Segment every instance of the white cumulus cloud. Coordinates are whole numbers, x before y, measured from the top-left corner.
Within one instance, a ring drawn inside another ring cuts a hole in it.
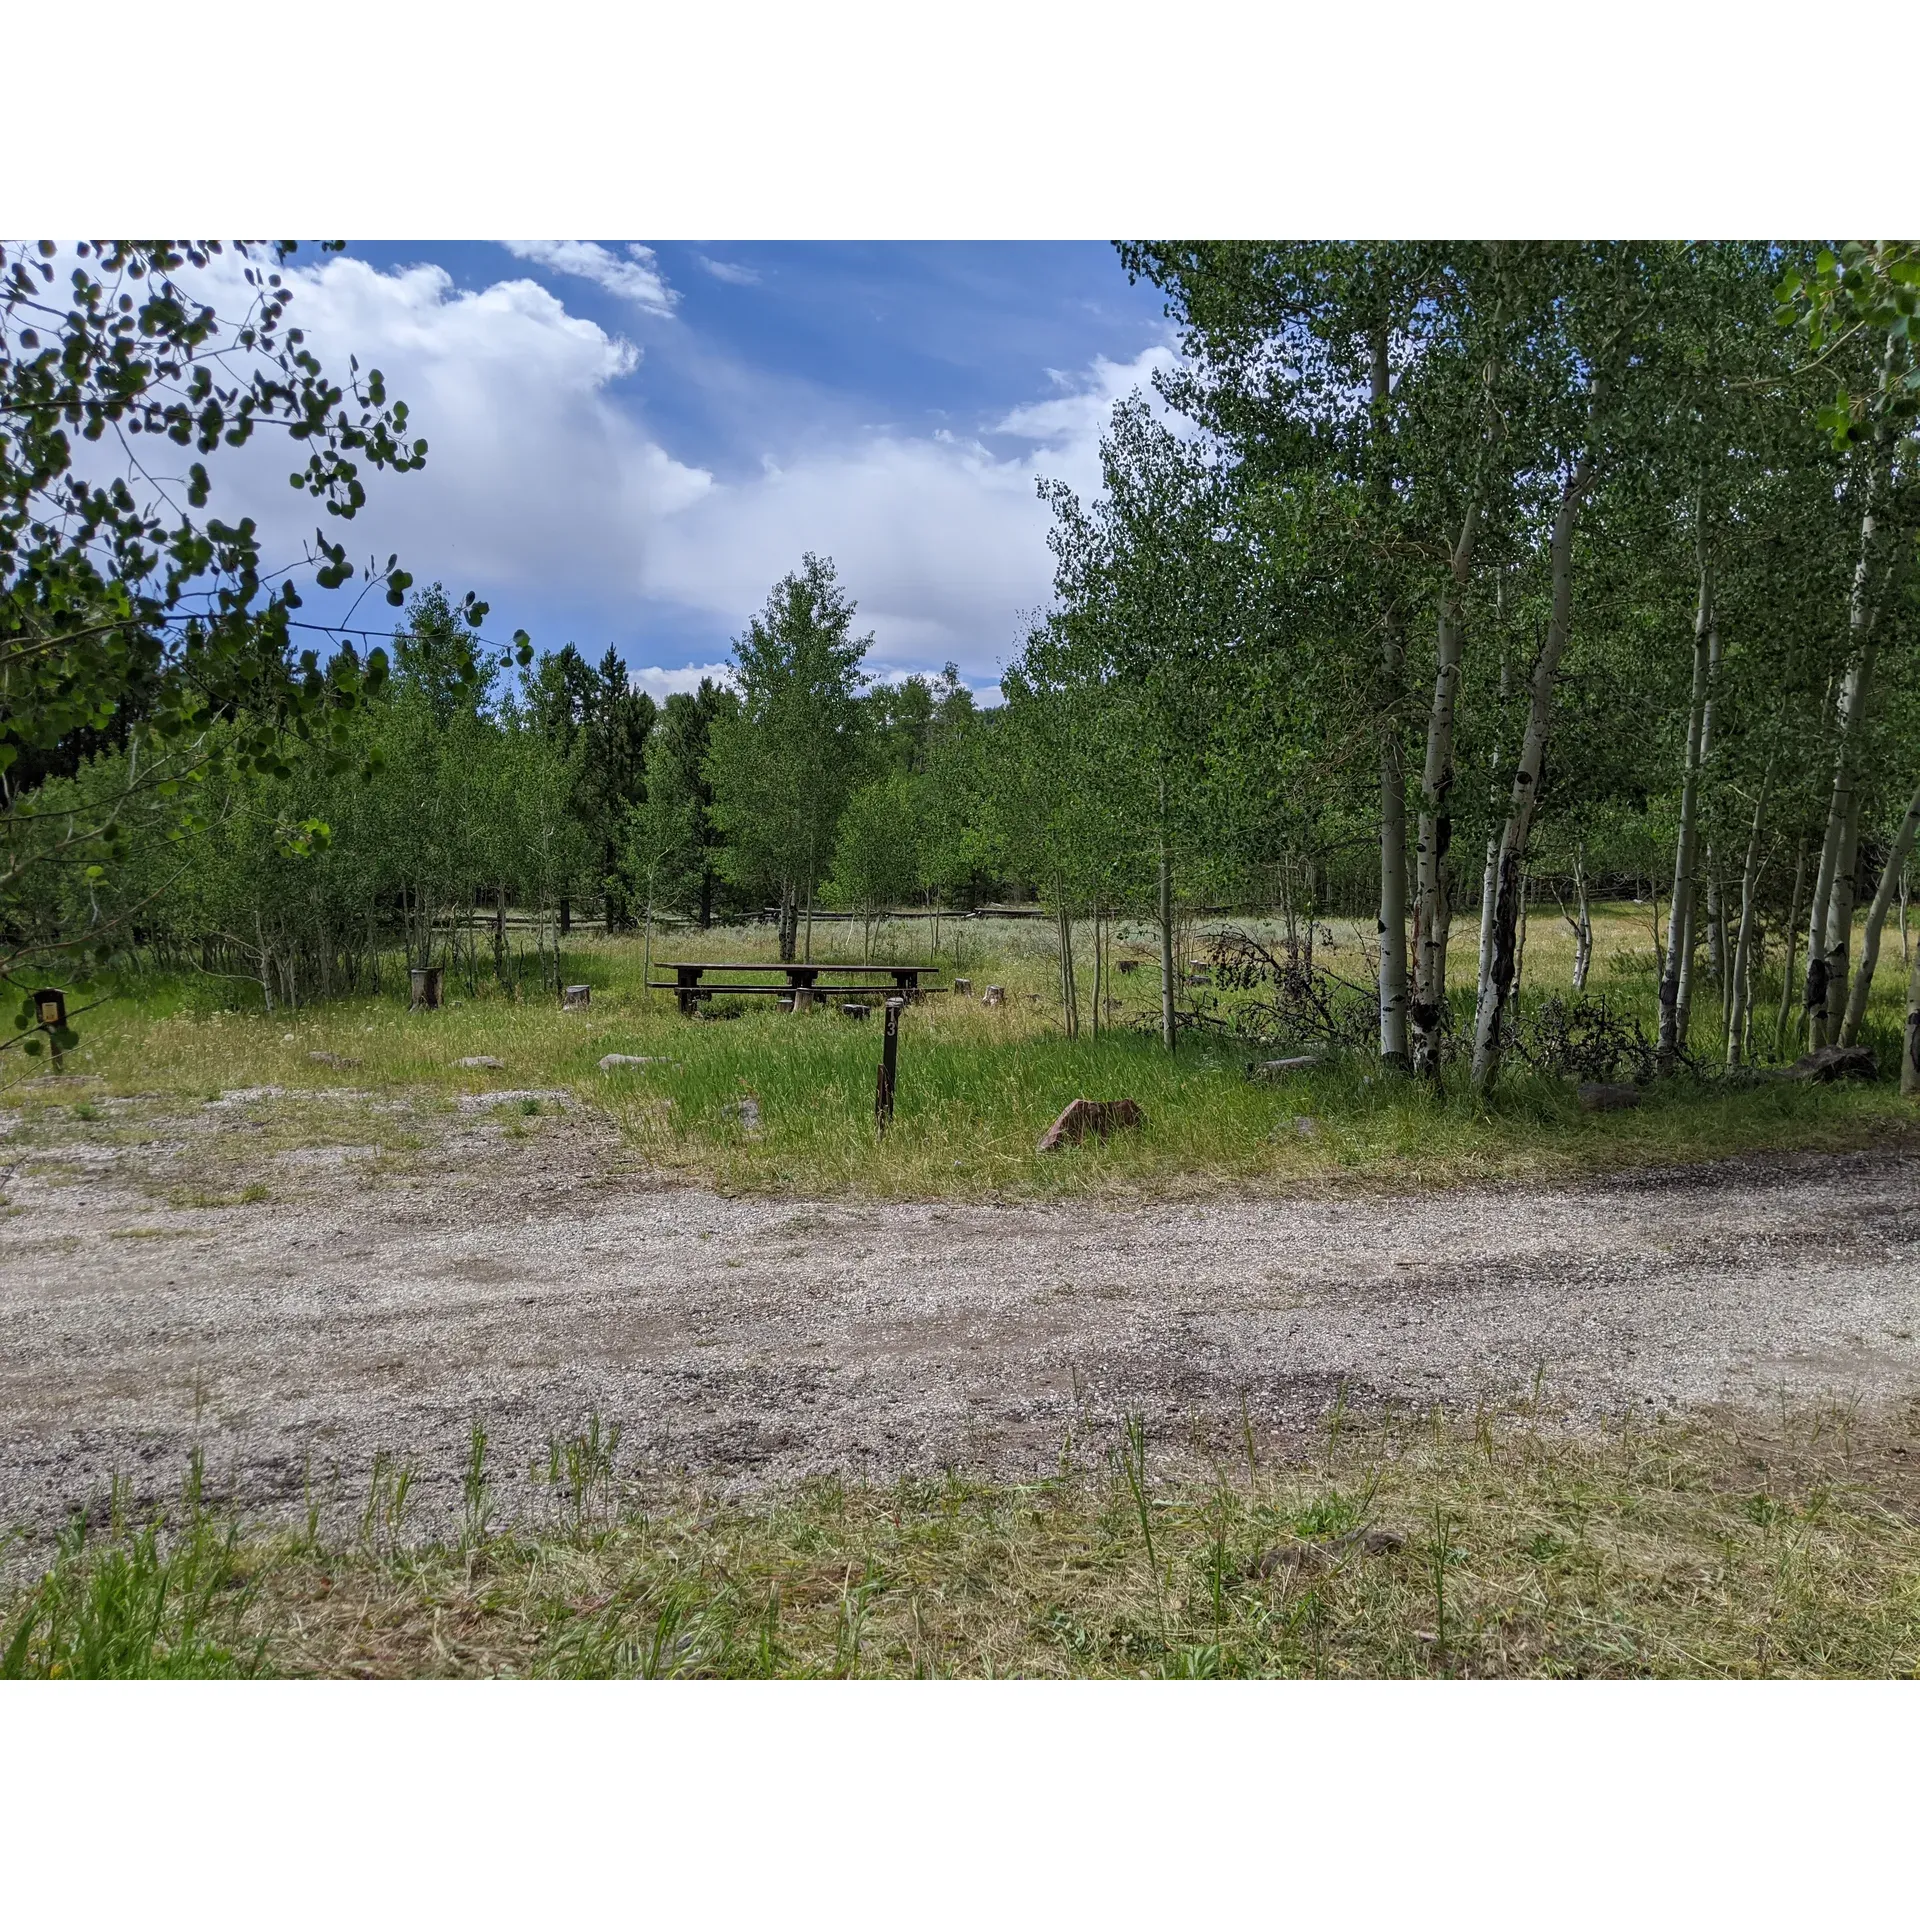
[[[671,694],[696,692],[702,680],[712,680],[721,685],[732,685],[733,671],[730,663],[717,662],[703,665],[691,663],[682,667],[645,666],[632,669],[629,676],[632,687],[647,693],[657,702],[663,702]]]
[[[1098,359],[1084,374],[1056,381],[1057,393],[994,421],[978,437],[882,429],[812,449],[739,482],[715,481],[700,498],[660,523],[645,572],[652,593],[736,622],[760,605],[768,587],[809,549],[833,556],[843,584],[859,603],[861,626],[875,632],[874,667],[935,670],[951,659],[971,682],[991,682],[1018,645],[1024,618],[1051,601],[1050,514],[1035,490],[1039,478],[1063,479],[1085,496],[1100,486],[1098,443],[1116,401],[1134,390],[1149,391],[1153,374],[1172,360],[1171,350],[1158,344],[1128,363]]]
[[[712,277],[727,284],[744,286],[758,284],[762,277],[759,271],[743,264],[716,259],[703,255],[698,255],[699,264]]]
[[[711,662],[807,549],[831,556],[874,641],[871,671],[936,671],[951,659],[971,684],[990,687],[1018,645],[1026,618],[1051,600],[1050,518],[1034,487],[1038,477],[1063,479],[1085,495],[1099,487],[1098,442],[1114,403],[1172,361],[1169,345],[1052,378],[1050,391],[967,430],[822,424],[790,384],[777,387],[755,368],[728,362],[717,376],[769,399],[762,441],[720,474],[669,450],[647,418],[647,383],[666,374],[529,278],[463,290],[436,264],[379,270],[347,254],[284,270],[294,296],[289,318],[337,378],[353,354],[410,407],[409,432],[430,442],[425,469],[405,476],[367,472],[368,505],[351,524],[329,520],[286,480],[296,449],[268,435],[210,461],[214,514],[257,518],[270,553],[292,559],[318,523],[359,559],[397,553],[416,579],[479,592],[516,625],[606,634],[636,660],[636,682],[660,698],[725,670]],[[247,305],[235,262],[215,261],[198,289],[223,314]],[[350,595],[309,593],[313,619],[339,620]],[[648,658],[648,630],[671,634],[683,667]],[[377,627],[392,616],[369,601],[357,623]]]
[[[652,249],[640,243],[628,243],[621,254],[598,242],[573,240],[511,241],[501,243],[514,255],[552,271],[585,279],[650,313],[664,317],[672,314],[679,297],[666,281]]]

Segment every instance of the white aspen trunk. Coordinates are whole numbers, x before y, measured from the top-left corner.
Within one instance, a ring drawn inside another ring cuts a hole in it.
[[[1167,840],[1167,805],[1165,769],[1162,765],[1158,785],[1158,815],[1159,829],[1157,871],[1157,892],[1160,929],[1160,950],[1162,985],[1162,1044],[1170,1054],[1176,1050],[1173,911],[1170,855]]]
[[[1497,835],[1488,840],[1482,880],[1476,1000],[1486,992],[1491,958],[1491,935],[1494,900],[1496,891],[1499,842]]]
[[[1820,1019],[1818,1045],[1825,1045],[1835,1038],[1845,1010],[1860,847],[1858,829],[1863,795],[1856,781],[1851,793],[1827,905],[1825,966],[1824,973],[1826,996]]]
[[[1101,938],[1102,934],[1102,920],[1100,900],[1097,891],[1091,903],[1094,971],[1092,1013],[1092,1035],[1097,1043],[1100,1033],[1103,975]]]
[[[1834,1008],[1832,943],[1836,930],[1842,938],[1841,965],[1851,918],[1851,885],[1847,886],[1847,913],[1837,926],[1833,906],[1857,806],[1853,761],[1856,740],[1863,727],[1877,650],[1876,629],[1870,592],[1880,474],[1877,455],[1868,467],[1857,558],[1849,598],[1849,650],[1837,704],[1833,784],[1811,907],[1805,1001],[1813,1047],[1826,1044],[1829,1009]]]
[[[1575,982],[1575,992],[1584,993],[1588,984],[1594,948],[1593,928],[1582,853],[1576,867],[1575,876],[1579,905],[1579,922]]]
[[[1705,532],[1704,495],[1696,497],[1696,547],[1698,582],[1694,639],[1693,673],[1668,937],[1659,990],[1659,1029],[1656,1056],[1657,1071],[1668,1073],[1685,1042],[1690,1002],[1698,840],[1697,822],[1701,776],[1710,745],[1713,686],[1718,659],[1718,637],[1713,604],[1712,577]]]
[[[1593,950],[1593,936],[1589,900],[1584,869],[1584,850],[1576,850],[1573,868],[1577,913],[1572,923],[1575,940],[1575,957],[1572,984],[1575,995],[1584,994],[1588,986]]]
[[[1492,915],[1497,886],[1499,835],[1488,836],[1481,887],[1476,990],[1476,1003],[1486,993],[1491,956]],[[1503,723],[1509,694],[1510,663],[1503,659],[1501,667],[1498,713],[1499,723]],[[1496,789],[1500,764],[1500,738],[1497,724],[1490,759],[1490,769]],[[1504,627],[1504,574],[1496,581],[1496,626]]]
[[[1454,737],[1463,644],[1463,597],[1472,562],[1479,519],[1479,500],[1470,501],[1441,600],[1438,621],[1436,678],[1428,726],[1417,843],[1415,925],[1417,934],[1411,1014],[1414,1071],[1429,1078],[1439,1074],[1446,1007],[1447,950],[1452,914],[1450,849],[1453,829],[1450,798],[1455,776]]]
[[[1579,505],[1591,478],[1590,450],[1583,448],[1576,460],[1554,520],[1550,542],[1551,606],[1546,637],[1532,676],[1527,723],[1499,851],[1487,978],[1477,1006],[1471,1075],[1473,1087],[1483,1094],[1490,1091],[1497,1077],[1504,1047],[1502,1012],[1516,973],[1516,921],[1521,911],[1525,861],[1559,666],[1570,630],[1572,541]]]
[[[1080,1032],[1077,967],[1073,941],[1073,919],[1071,902],[1069,902],[1066,919],[1066,970],[1070,1010],[1071,1036],[1077,1040]]]
[[[1406,829],[1403,754],[1399,722],[1391,691],[1398,682],[1402,650],[1397,624],[1390,620],[1382,641],[1383,725],[1380,772],[1381,812],[1381,882],[1377,927],[1379,939],[1380,1054],[1383,1061],[1404,1065],[1408,1058]]]
[[[1903,863],[1900,874],[1899,893],[1899,923],[1901,937],[1903,966],[1911,963],[1911,951],[1908,925],[1909,875],[1907,865]]]
[[[1708,963],[1711,979],[1723,1002],[1726,994],[1726,965],[1727,953],[1725,937],[1723,892],[1719,883],[1719,872],[1714,848],[1710,844],[1706,850],[1707,889],[1706,898]]]
[[[1379,942],[1380,1055],[1384,1062],[1405,1065],[1408,1057],[1407,1004],[1407,854],[1404,753],[1400,718],[1404,657],[1402,623],[1389,586],[1383,586],[1378,714],[1381,730],[1380,787],[1381,792]],[[1391,500],[1391,482],[1382,445],[1390,387],[1387,331],[1382,327],[1373,338],[1370,383],[1375,499],[1383,518]]]
[[[1726,1061],[1729,1066],[1741,1065],[1746,1043],[1745,1030],[1749,1014],[1754,932],[1765,811],[1774,768],[1769,760],[1756,801],[1742,872],[1740,918],[1731,962],[1726,1033]]]
[[[1532,897],[1536,889],[1529,874],[1523,879],[1520,894],[1520,910],[1515,941],[1513,977],[1508,996],[1509,1006],[1517,1011],[1524,970],[1524,958],[1530,924]]]
[[[1917,957],[1909,975],[1900,1085],[1902,1094],[1908,1097],[1920,1096],[1920,957]]]
[[[1840,1045],[1854,1044],[1866,1013],[1885,918],[1900,887],[1900,877],[1920,826],[1920,792],[1916,792],[1902,819],[1863,930],[1860,963],[1854,975],[1838,1035]]]
[[[1781,996],[1777,1018],[1774,1045],[1776,1056],[1784,1051],[1792,1010],[1794,978],[1800,917],[1803,904],[1807,846],[1803,834],[1796,846],[1794,877],[1790,908],[1787,920]]]

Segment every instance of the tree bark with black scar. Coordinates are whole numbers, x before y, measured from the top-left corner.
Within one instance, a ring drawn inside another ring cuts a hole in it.
[[[1659,1072],[1669,1074],[1685,1042],[1686,1012],[1690,998],[1697,877],[1698,805],[1702,774],[1710,751],[1715,681],[1719,662],[1719,638],[1714,606],[1712,573],[1705,526],[1705,501],[1703,493],[1695,501],[1698,590],[1694,628],[1693,673],[1668,937],[1659,990],[1659,1027],[1656,1061]]]
[[[1891,849],[1863,931],[1860,964],[1854,976],[1838,1035],[1839,1045],[1854,1045],[1865,1015],[1886,917],[1900,890],[1901,876],[1920,827],[1920,792],[1916,792],[1905,812]]]
[[[1452,838],[1451,792],[1455,777],[1454,734],[1463,641],[1463,600],[1478,528],[1478,499],[1469,504],[1442,595],[1438,622],[1436,679],[1428,730],[1417,843],[1416,925],[1417,937],[1411,1016],[1414,1072],[1429,1079],[1439,1074],[1446,999],[1446,963],[1452,911],[1450,850]]]
[[[1408,1059],[1407,981],[1407,865],[1404,752],[1400,711],[1403,694],[1404,643],[1402,618],[1391,580],[1383,584],[1380,674],[1377,702],[1381,732],[1380,785],[1381,802],[1379,940],[1380,1055],[1384,1062],[1405,1066]],[[1391,478],[1384,446],[1390,389],[1389,336],[1384,324],[1373,335],[1370,371],[1370,405],[1375,504],[1383,519],[1391,504]]]
[[[1497,861],[1487,977],[1477,1007],[1471,1077],[1476,1091],[1489,1092],[1498,1074],[1503,1051],[1502,1014],[1516,971],[1516,939],[1524,882],[1524,870],[1558,671],[1570,629],[1572,544],[1579,507],[1592,478],[1591,448],[1582,447],[1565,485],[1550,537],[1551,606],[1546,637],[1533,671],[1527,723]]]

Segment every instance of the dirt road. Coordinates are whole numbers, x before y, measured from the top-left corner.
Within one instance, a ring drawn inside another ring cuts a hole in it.
[[[247,1506],[297,1517],[308,1497],[357,1506],[376,1450],[415,1464],[426,1519],[453,1512],[471,1423],[485,1423],[505,1489],[530,1484],[530,1464],[597,1414],[620,1425],[619,1465],[712,1474],[737,1487],[832,1468],[873,1476],[974,1464],[1013,1470],[1057,1459],[1071,1427],[1097,1448],[1135,1411],[1165,1446],[1240,1448],[1243,1392],[1262,1446],[1311,1429],[1342,1390],[1355,1408],[1509,1401],[1536,1388],[1575,1421],[1793,1396],[1888,1407],[1920,1394],[1920,1162],[1891,1154],[1734,1163],[1559,1189],[1473,1188],[1402,1200],[1286,1199],[1092,1208],[744,1200],[651,1185],[587,1115],[558,1115],[509,1140],[494,1108],[452,1115],[424,1152],[349,1145],[272,1150],[259,1107],[232,1096],[200,1117],[148,1127],[131,1145],[89,1145],[82,1129],[15,1122],[0,1144],[0,1522],[33,1538],[124,1471],[140,1493],[171,1493],[196,1442],[216,1491],[234,1485]],[[245,1127],[259,1131],[273,1196],[260,1204],[188,1208],[165,1199],[166,1181]]]

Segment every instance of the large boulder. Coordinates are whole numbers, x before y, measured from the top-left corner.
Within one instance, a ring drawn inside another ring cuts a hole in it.
[[[1069,1144],[1078,1144],[1090,1134],[1101,1139],[1118,1130],[1137,1127],[1143,1123],[1143,1111],[1134,1100],[1096,1101],[1077,1097],[1066,1107],[1038,1143],[1037,1152],[1047,1153]]]
[[[1862,1046],[1832,1045],[1813,1050],[1784,1071],[1787,1078],[1809,1082],[1827,1082],[1839,1079],[1873,1079],[1877,1077],[1877,1061],[1872,1049]]]

